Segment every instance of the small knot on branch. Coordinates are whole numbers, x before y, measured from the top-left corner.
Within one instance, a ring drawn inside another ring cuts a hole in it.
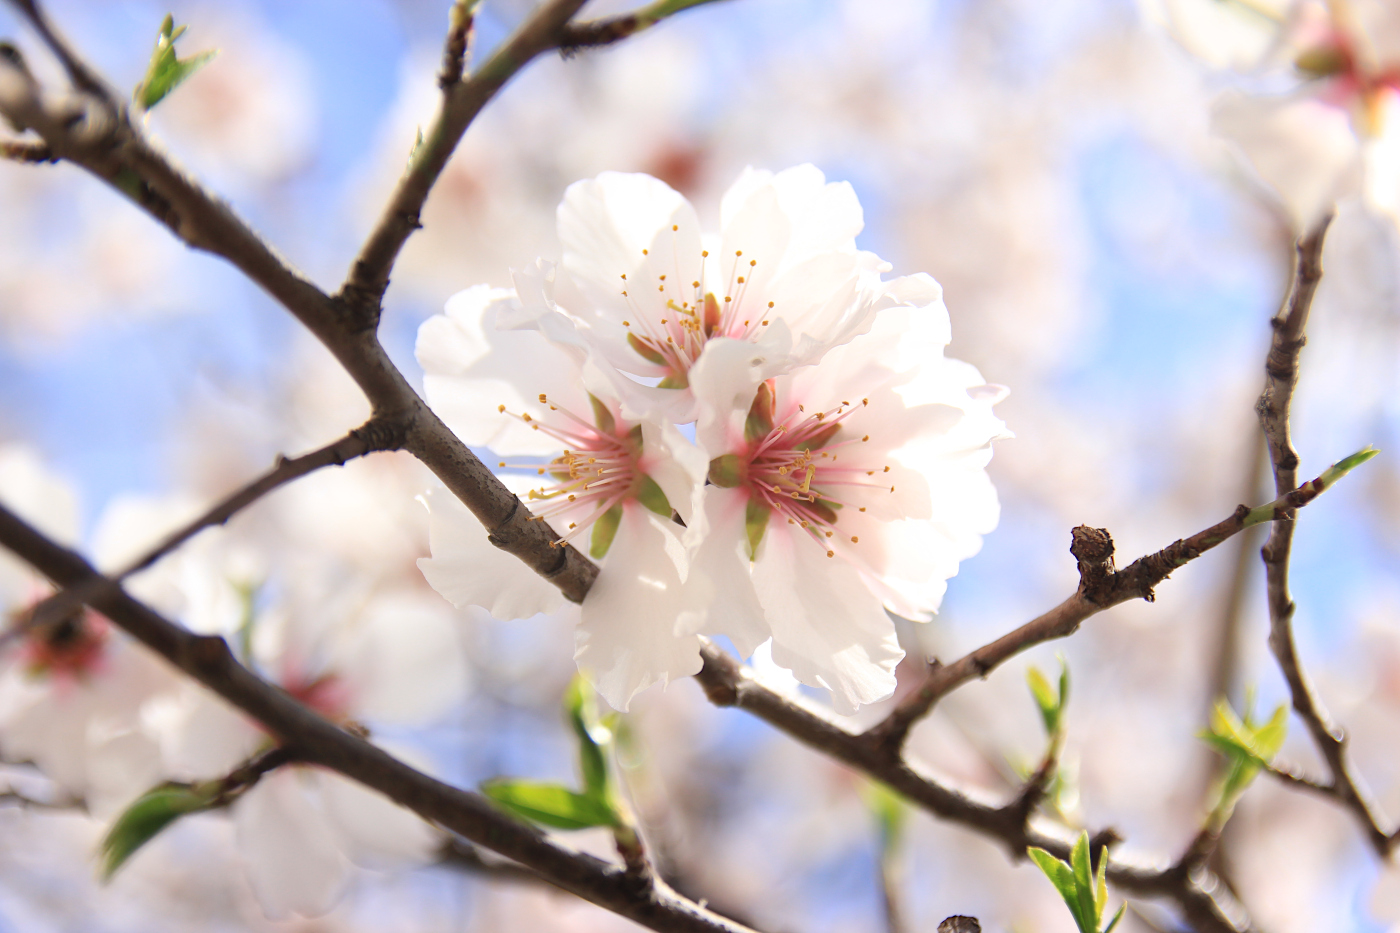
[[[375,418],[349,433],[365,445],[365,453],[398,450],[402,449],[407,440],[407,426],[401,419],[381,419]]]
[[[1104,605],[1108,603],[1116,574],[1114,559],[1114,546],[1110,533],[1105,529],[1080,525],[1072,530],[1071,554],[1077,559],[1080,576],[1079,592],[1091,602],[1097,605]]]
[[[959,915],[955,915],[947,918],[940,923],[937,929],[937,933],[981,933],[982,929],[978,920],[974,917]]]

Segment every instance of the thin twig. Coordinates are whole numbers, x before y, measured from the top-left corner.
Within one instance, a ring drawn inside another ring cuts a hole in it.
[[[509,861],[486,858],[479,847],[463,839],[452,837],[439,848],[436,863],[443,866],[487,876],[494,879],[527,884],[551,884],[548,879],[522,865]]]
[[[75,612],[80,606],[91,601],[100,585],[119,585],[129,577],[147,568],[205,529],[224,524],[237,513],[279,487],[326,466],[340,465],[371,452],[394,450],[402,446],[402,438],[393,425],[385,425],[373,419],[332,443],[310,453],[289,460],[280,456],[273,469],[231,494],[185,525],[173,531],[144,553],[131,561],[118,571],[60,591],[34,606],[24,621],[0,635],[0,646],[32,629],[53,624]]]
[[[1295,608],[1289,591],[1288,576],[1294,522],[1276,522],[1263,550],[1270,621],[1269,646],[1288,685],[1294,710],[1303,721],[1330,769],[1335,797],[1354,813],[1379,855],[1386,856],[1398,837],[1383,830],[1375,803],[1351,767],[1344,732],[1333,722],[1310,684],[1298,656],[1292,625]],[[1268,444],[1277,490],[1291,488],[1296,482],[1299,458],[1291,442],[1289,412],[1298,379],[1300,353],[1306,342],[1305,330],[1315,292],[1322,275],[1321,255],[1331,218],[1330,214],[1297,243],[1293,285],[1282,312],[1272,320],[1273,337],[1266,363],[1266,384],[1255,407]]]
[[[1292,510],[1307,504],[1328,486],[1321,477],[1287,492],[1273,502],[1252,509],[1241,504],[1230,517],[1202,531],[1137,560],[1121,571],[1114,569],[1114,545],[1108,530],[1080,526],[1073,529],[1071,551],[1078,561],[1081,582],[1075,593],[1056,607],[1007,634],[949,664],[931,665],[923,684],[907,695],[883,721],[870,729],[866,736],[889,755],[897,755],[913,725],[927,714],[941,697],[971,680],[983,677],[1008,659],[1034,645],[1073,634],[1082,622],[1101,611],[1133,599],[1154,600],[1153,588],[1167,578],[1170,573],[1252,525],[1291,517]]]
[[[420,217],[424,203],[468,126],[505,83],[539,54],[559,46],[564,27],[586,0],[545,0],[481,68],[467,79],[445,83],[440,108],[375,228],[362,246],[339,296],[346,303],[359,308],[364,318],[375,320],[397,256],[412,233],[421,227]]]
[[[456,788],[414,769],[358,736],[335,725],[239,664],[222,637],[198,635],[174,624],[116,587],[101,586],[94,607],[138,641],[259,722],[283,744],[294,748],[301,761],[326,767],[379,792],[430,821],[532,869],[561,888],[652,929],[672,933],[746,933],[750,930],[683,898],[656,879],[640,893],[635,879],[622,869],[557,844],[542,832],[507,816],[480,795]],[[98,573],[82,558],[53,542],[8,509],[0,505],[0,543],[60,586],[80,585]]]
[[[654,0],[656,1],[630,13],[566,25],[561,35],[560,50],[567,56],[586,48],[608,45],[630,37],[649,28],[680,11],[719,1],[715,0]]]

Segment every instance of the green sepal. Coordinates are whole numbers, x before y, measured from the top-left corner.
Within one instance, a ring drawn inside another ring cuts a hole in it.
[[[763,440],[771,433],[774,427],[776,402],[774,380],[767,380],[758,387],[745,422],[745,439],[751,443]]]
[[[621,822],[615,809],[605,800],[596,796],[581,794],[557,784],[522,780],[500,779],[481,784],[482,792],[505,811],[539,824],[560,829],[574,830],[600,826],[617,827]]]
[[[657,387],[665,389],[684,389],[688,387],[688,377],[684,374],[679,374],[671,373],[666,376],[658,383]]]
[[[591,533],[589,555],[596,560],[605,557],[612,544],[618,530],[623,514],[623,507],[619,504],[610,508],[594,522]]]
[[[175,27],[172,15],[167,14],[161,25],[154,50],[145,76],[133,91],[133,98],[144,110],[150,110],[195,72],[204,66],[217,54],[217,50],[206,51],[186,59],[179,59],[176,54],[175,43],[186,30],[186,26]]]
[[[746,506],[745,517],[745,528],[750,560],[756,560],[757,551],[766,531],[771,514],[771,510],[760,502],[750,499]]]
[[[591,689],[581,676],[575,675],[565,692],[565,710],[579,747],[579,764],[585,795],[605,800],[610,795],[606,746],[611,743],[611,731],[598,723]]]
[[[616,432],[616,422],[611,410],[600,400],[590,393],[588,397],[591,405],[594,418],[594,422],[600,433],[612,437]]]
[[[795,446],[796,450],[819,450],[827,445],[840,430],[841,424],[832,424]]]
[[[193,786],[175,783],[162,784],[148,791],[127,807],[117,818],[100,843],[101,877],[106,882],[139,849],[182,816],[210,808],[217,797],[217,781]]]
[[[655,513],[667,519],[671,518],[673,510],[663,490],[650,476],[642,474],[636,484],[634,498],[644,506]]]
[[[738,455],[731,453],[712,459],[709,465],[708,476],[710,483],[723,488],[732,488],[740,485],[743,480],[743,463]]]
[[[651,345],[629,332],[627,338],[628,345],[647,361],[659,365],[666,365],[666,358]]]
[[[1309,49],[1304,51],[1295,58],[1294,67],[1306,77],[1314,79],[1329,77],[1344,72],[1348,66],[1348,56],[1339,48],[1333,46]]]

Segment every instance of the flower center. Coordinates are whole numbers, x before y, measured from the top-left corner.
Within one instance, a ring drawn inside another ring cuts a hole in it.
[[[627,298],[635,320],[624,320],[623,325],[628,328],[628,343],[642,358],[668,370],[660,385],[664,388],[685,388],[688,384],[688,372],[710,338],[717,337],[750,340],[764,327],[768,326],[774,303],[749,296],[749,277],[758,260],[749,259],[745,267],[742,250],[735,250],[735,262],[722,297],[704,287],[705,269],[710,259],[709,250],[701,250],[700,277],[686,284],[677,267],[672,274],[658,274],[655,294],[650,293],[649,284],[630,281],[624,272],[622,295]],[[630,292],[639,287],[646,293],[636,296]],[[678,230],[678,225],[672,225],[673,236]],[[643,256],[649,255],[649,249],[642,249]]]
[[[743,487],[750,495],[746,518],[751,559],[755,554],[770,519],[776,516],[801,529],[833,558],[839,546],[859,544],[858,535],[839,535],[836,528],[841,510],[851,505],[841,492],[853,487],[886,489],[886,483],[874,478],[890,471],[887,464],[873,469],[861,456],[851,457],[847,449],[868,443],[871,435],[842,436],[846,419],[870,404],[865,398],[857,407],[843,401],[837,408],[808,415],[800,404],[791,423],[774,424],[774,389],[772,380],[760,386],[746,423],[746,450],[728,454],[711,461],[709,477],[717,486]]]
[[[29,616],[40,600],[36,600],[27,608],[14,614],[11,621],[15,634],[24,639],[18,655],[27,672],[34,677],[58,677],[82,680],[98,670],[103,662],[111,635],[110,624],[104,617],[87,607],[80,608],[59,619],[39,625],[29,625]]]
[[[567,526],[551,546],[562,546],[591,526],[594,530],[589,554],[598,559],[605,555],[620,523],[622,503],[632,498],[669,519],[672,510],[662,490],[640,467],[643,445],[641,425],[619,425],[609,407],[590,394],[593,411],[592,422],[550,401],[545,394],[538,395],[539,401],[549,412],[541,419],[526,413],[511,415],[565,444],[564,452],[546,465],[498,463],[499,468],[532,469],[536,475],[554,480],[528,492],[527,499],[541,504],[533,509],[532,521],[549,521],[556,529],[555,519]],[[497,410],[510,415],[502,404]]]

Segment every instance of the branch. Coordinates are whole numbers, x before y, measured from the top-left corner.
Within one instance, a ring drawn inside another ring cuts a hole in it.
[[[6,160],[29,164],[55,163],[58,159],[46,144],[22,140],[0,140],[0,157]]]
[[[1333,722],[1312,688],[1299,660],[1291,623],[1295,607],[1289,591],[1288,576],[1294,522],[1276,522],[1261,555],[1265,566],[1270,626],[1269,644],[1288,686],[1294,710],[1303,721],[1330,769],[1333,795],[1356,815],[1376,851],[1384,858],[1396,844],[1398,834],[1384,831],[1373,799],[1351,767],[1345,733]],[[1301,351],[1306,342],[1305,330],[1313,297],[1322,274],[1321,258],[1326,232],[1331,220],[1330,214],[1297,243],[1293,284],[1283,310],[1272,320],[1273,336],[1265,367],[1266,383],[1255,407],[1269,447],[1277,490],[1290,488],[1295,484],[1299,459],[1291,442],[1289,416],[1292,398],[1297,384]]]
[[[445,63],[442,104],[422,142],[415,150],[408,171],[403,176],[375,228],[361,248],[339,297],[377,319],[379,305],[387,288],[394,263],[407,240],[420,226],[421,208],[464,133],[480,111],[511,78],[539,54],[559,46],[566,25],[586,0],[545,0],[478,71],[465,80],[447,81],[455,73],[460,76],[460,55],[456,69]],[[455,21],[449,31],[445,61],[453,56],[454,37],[458,27]],[[461,44],[465,53],[465,31]],[[454,4],[454,19],[459,6]]]
[[[0,53],[0,110],[19,130],[30,129],[40,135],[56,156],[77,164],[127,195],[188,245],[224,257],[290,311],[329,349],[371,402],[375,421],[402,434],[403,447],[423,462],[483,523],[494,545],[514,555],[576,602],[583,600],[598,569],[572,546],[554,548],[558,535],[544,522],[529,521],[529,511],[425,404],[390,359],[374,333],[378,306],[369,316],[324,293],[263,242],[233,211],[152,148],[127,113],[102,94],[78,93],[57,100],[45,99],[22,61]]]
[[[481,795],[458,789],[415,770],[357,735],[339,728],[238,664],[222,637],[196,635],[159,615],[114,585],[102,585],[91,605],[151,650],[262,724],[282,744],[294,747],[301,761],[326,767],[379,792],[430,821],[528,867],[557,886],[652,929],[669,933],[752,933],[747,929],[677,895],[658,881],[639,891],[636,879],[622,869],[560,845],[540,831],[506,816]],[[78,586],[99,575],[84,559],[52,541],[0,505],[0,543],[60,586]]]
[[[565,25],[559,47],[565,55],[572,55],[585,48],[608,45],[630,37],[651,27],[666,18],[684,10],[714,2],[718,0],[654,0],[654,2],[631,13]]]
[[[1293,511],[1312,501],[1349,469],[1373,455],[1369,449],[1342,461],[1316,479],[1287,492],[1274,501],[1252,509],[1241,504],[1230,517],[1202,531],[1137,560],[1119,572],[1114,566],[1114,545],[1108,530],[1079,526],[1072,530],[1071,553],[1077,558],[1081,581],[1075,593],[1055,608],[949,665],[932,664],[923,685],[905,697],[883,721],[870,729],[866,736],[889,755],[897,756],[912,726],[929,712],[941,697],[975,678],[981,678],[1008,659],[1034,645],[1073,634],[1084,620],[1102,611],[1132,599],[1154,600],[1153,589],[1177,569],[1252,525],[1292,518]]]
[[[697,678],[713,705],[743,708],[813,749],[883,783],[913,803],[939,817],[970,828],[1002,844],[1013,859],[1024,858],[1027,847],[1036,846],[1068,859],[1068,844],[1030,828],[1017,798],[1001,808],[977,802],[915,770],[911,765],[867,736],[849,733],[824,713],[766,688],[728,654],[708,642],[701,648],[704,664]],[[1193,874],[1182,871],[1151,871],[1118,863],[1110,865],[1109,878],[1123,890],[1140,895],[1170,898],[1178,904],[1200,933],[1239,933],[1226,911],[1216,902],[1214,894],[1218,889],[1213,873],[1203,870]],[[1095,846],[1107,843],[1112,836],[1096,836]]]

